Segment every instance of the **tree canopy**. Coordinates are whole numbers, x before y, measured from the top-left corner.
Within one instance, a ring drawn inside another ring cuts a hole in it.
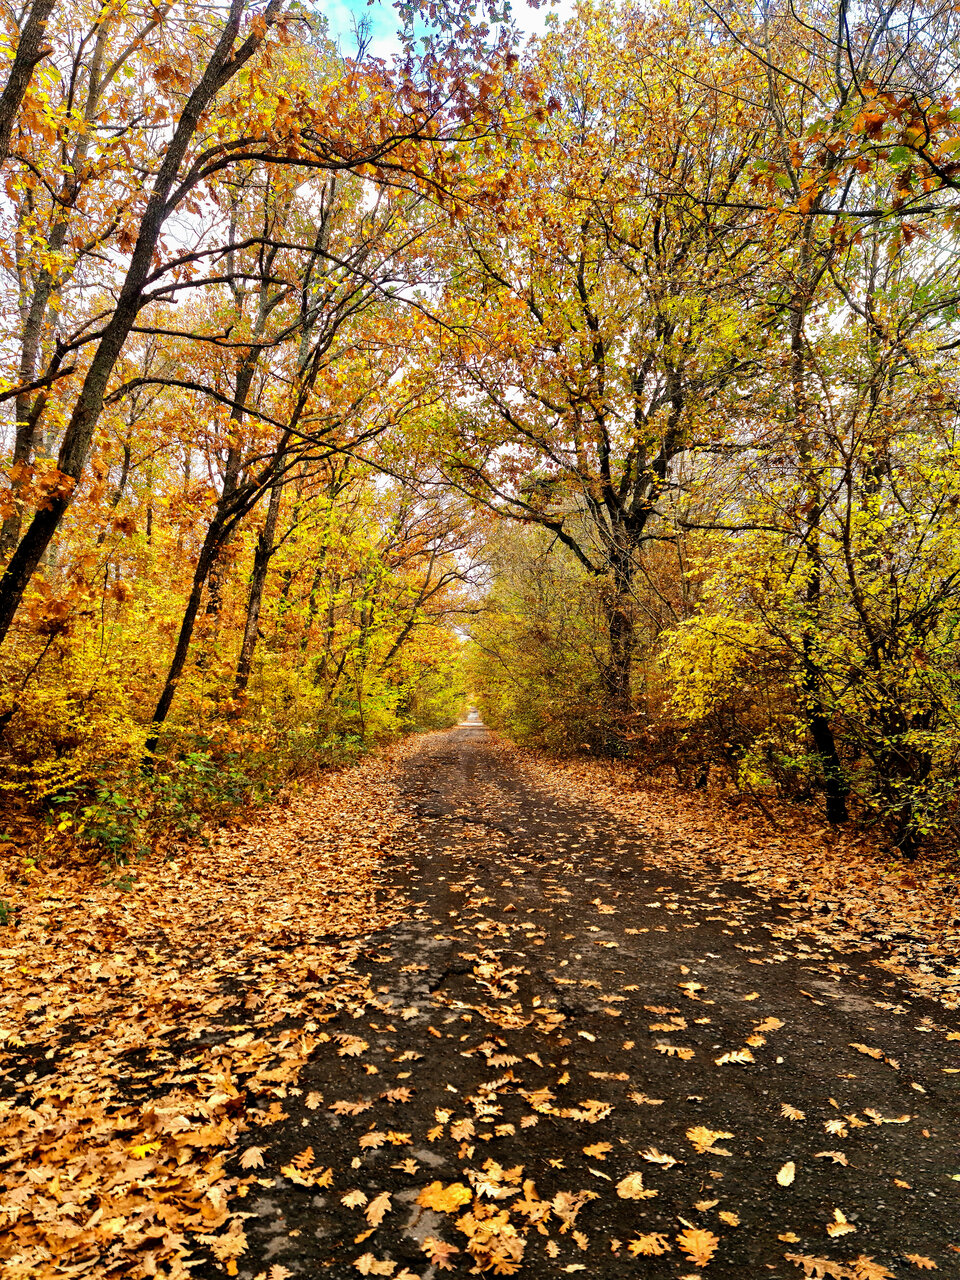
[[[496,6],[400,5],[397,55],[343,55],[314,11],[278,0],[203,5],[37,0],[5,16],[0,123],[4,227],[0,396],[4,417],[0,603],[0,744],[6,793],[127,856],[148,826],[252,792],[318,760],[342,760],[389,736],[454,721],[472,695],[488,721],[525,742],[629,757],[649,772],[822,806],[830,821],[877,824],[904,855],[955,830],[960,734],[957,229],[960,162],[956,11],[937,2],[873,4],[583,3],[527,41]]]

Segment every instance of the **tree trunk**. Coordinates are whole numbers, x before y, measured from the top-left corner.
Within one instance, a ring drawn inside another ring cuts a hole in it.
[[[264,525],[259,534],[251,576],[244,631],[236,675],[234,694],[241,695],[246,689],[252,669],[253,658],[259,631],[259,622],[264,588],[270,560],[274,550],[274,540],[279,512],[282,487],[278,481],[272,486]]]
[[[840,759],[833,730],[824,705],[822,672],[816,655],[816,646],[820,624],[822,577],[820,534],[823,497],[809,433],[808,402],[806,391],[806,354],[803,329],[807,303],[806,295],[797,299],[791,317],[791,374],[794,422],[799,461],[805,478],[808,513],[803,546],[809,572],[806,593],[807,614],[802,641],[802,682],[808,731],[821,764],[827,820],[834,826],[845,822],[848,816],[847,803],[849,788]]]
[[[615,721],[622,722],[632,711],[632,672],[635,643],[635,627],[631,592],[632,582],[632,564],[629,552],[618,552],[613,559],[613,569],[611,591],[604,604],[607,619],[609,659],[604,678],[609,707]]]
[[[6,159],[10,149],[10,142],[15,121],[36,65],[52,51],[44,39],[48,19],[55,6],[56,0],[34,0],[22,29],[7,83],[0,98],[0,162]]]
[[[235,50],[244,8],[243,0],[231,0],[229,12],[219,39],[200,80],[185,103],[143,213],[136,242],[114,311],[97,345],[72,412],[59,453],[58,468],[64,479],[46,508],[38,511],[13,554],[0,583],[0,644],[5,639],[29,583],[68,508],[72,492],[81,476],[102,411],[109,380],[140,310],[163,224],[170,213],[169,201],[183,161],[201,119],[223,87],[258,49],[266,29],[276,20],[280,0],[269,0],[262,30],[252,34]]]
[[[226,534],[225,521],[219,511],[208,528],[198,559],[175,650],[160,697],[152,718],[150,734],[145,744],[145,754],[151,755],[155,752],[159,738],[159,734],[171,707],[185,667],[206,581],[217,558]]]
[[[819,670],[809,654],[809,637],[804,638],[803,685],[807,701],[807,724],[815,750],[820,759],[824,782],[824,792],[827,820],[834,825],[846,822],[848,817],[847,803],[849,788],[838,752],[830,721],[824,711],[820,689]]]

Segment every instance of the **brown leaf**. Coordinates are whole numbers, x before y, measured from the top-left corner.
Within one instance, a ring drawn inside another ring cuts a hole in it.
[[[378,1227],[386,1213],[392,1209],[390,1193],[384,1191],[370,1201],[365,1211],[365,1216],[372,1227]]]
[[[805,1255],[799,1255],[788,1253],[784,1255],[787,1260],[803,1268],[805,1277],[812,1277],[816,1280],[855,1280],[854,1273],[842,1264],[829,1259]]]
[[[851,1274],[855,1280],[896,1280],[894,1274],[881,1264],[876,1262],[872,1258],[865,1255],[861,1255],[853,1260]]]
[[[338,1040],[341,1046],[337,1051],[339,1056],[358,1056],[365,1052],[369,1047],[368,1043],[359,1037],[347,1034],[342,1034],[334,1038]]]
[[[454,1255],[460,1252],[458,1248],[434,1237],[426,1237],[421,1246],[422,1250],[440,1270],[454,1270],[454,1265],[449,1259]]]
[[[242,1169],[248,1169],[252,1168],[263,1167],[264,1163],[263,1156],[263,1149],[255,1146],[246,1149],[240,1157],[239,1164]]]
[[[373,1106],[373,1100],[361,1099],[354,1102],[346,1100],[339,1100],[335,1101],[329,1105],[328,1109],[339,1115],[346,1115],[355,1116],[361,1114]]]

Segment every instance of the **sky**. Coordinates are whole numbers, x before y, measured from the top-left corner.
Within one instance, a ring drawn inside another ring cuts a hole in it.
[[[390,0],[377,0],[368,5],[367,0],[323,0],[318,7],[327,19],[332,37],[339,42],[342,52],[348,54],[356,47],[355,26],[358,19],[365,20],[369,25],[372,39],[371,50],[374,54],[387,58],[398,48],[396,37],[397,16]],[[520,29],[528,35],[543,31],[546,17],[553,10],[549,0],[538,10],[529,9],[524,0],[513,0],[514,16]],[[572,9],[572,0],[559,0],[554,9],[561,18]]]

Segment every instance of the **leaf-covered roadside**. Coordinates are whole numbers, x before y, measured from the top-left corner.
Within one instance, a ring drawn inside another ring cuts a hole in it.
[[[650,835],[649,862],[672,871],[682,851],[684,873],[719,880],[739,880],[760,896],[800,909],[783,932],[783,938],[814,935],[840,951],[880,945],[883,953],[874,963],[911,983],[917,991],[953,1009],[960,1007],[960,882],[954,866],[931,861],[905,868],[855,832],[840,837],[818,821],[804,819],[785,807],[776,816],[730,809],[713,792],[694,792],[644,780],[629,765],[591,760],[560,761],[529,752],[511,752],[517,765],[556,794],[600,805]]]
[[[2,999],[0,1030],[0,1256],[9,1277],[98,1274],[187,1276],[189,1257],[205,1244],[233,1273],[243,1246],[242,1186],[225,1172],[224,1160],[243,1132],[271,1125],[283,1116],[283,1101],[332,1015],[363,1003],[365,986],[350,969],[361,935],[395,920],[396,906],[375,891],[373,878],[383,850],[401,823],[387,754],[323,779],[265,812],[254,826],[218,832],[209,847],[194,845],[169,862],[156,856],[139,868],[128,891],[88,870],[6,887],[18,925],[0,932]]]
[[[958,1020],[831,941],[781,937],[778,930],[804,908],[782,908],[737,885],[719,886],[676,856],[668,871],[648,863],[649,840],[609,809],[547,791],[516,767],[517,756],[489,735],[467,729],[421,738],[400,782],[418,817],[396,841],[387,867],[407,897],[402,924],[373,940],[365,958],[376,994],[357,1019],[345,1016],[327,1027],[332,1039],[305,1067],[287,1119],[255,1138],[239,1165],[255,1172],[245,1201],[248,1248],[237,1265],[240,1280],[362,1275],[404,1280],[483,1273],[547,1280],[572,1273],[611,1280],[750,1280],[807,1276],[845,1280],[900,1280],[920,1269],[955,1275],[958,1254],[956,1146]]]

